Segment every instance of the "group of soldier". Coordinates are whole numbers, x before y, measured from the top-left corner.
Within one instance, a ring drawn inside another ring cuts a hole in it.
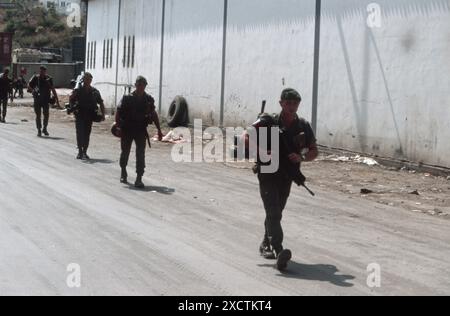
[[[269,260],[276,260],[276,267],[283,272],[292,256],[291,251],[283,248],[283,230],[281,225],[282,215],[287,203],[291,190],[292,185],[295,181],[292,170],[292,164],[300,168],[301,163],[315,160],[319,155],[313,130],[308,122],[297,115],[302,98],[295,89],[284,89],[280,99],[281,113],[271,116],[271,127],[276,127],[282,131],[283,139],[280,143],[279,153],[272,152],[268,149],[270,155],[278,154],[280,163],[278,170],[272,173],[263,173],[260,168],[264,163],[258,158],[255,171],[258,175],[261,196],[266,214],[264,226],[265,233],[259,249],[260,255]],[[143,177],[146,165],[145,160],[146,144],[150,142],[147,130],[148,125],[154,123],[158,131],[158,139],[162,141],[163,135],[153,97],[146,93],[147,81],[144,77],[140,76],[136,79],[134,92],[123,97],[117,109],[114,128],[114,135],[121,137],[121,147],[120,164],[121,170],[120,183],[128,184],[127,166],[133,141],[136,145],[136,176],[135,187],[144,189]],[[105,121],[105,107],[100,92],[92,86],[93,76],[89,73],[84,73],[82,86],[74,90],[70,98],[70,103],[77,104],[75,112],[78,151],[77,159],[89,160],[88,151],[93,122]],[[40,66],[40,73],[34,76],[28,84],[28,91],[33,93],[36,122],[39,137],[48,136],[49,110],[50,104],[60,105],[58,97],[54,87],[52,78],[48,76],[46,66]],[[2,104],[1,121],[5,121],[8,96],[6,89],[11,84],[6,71],[0,78],[0,99]]]

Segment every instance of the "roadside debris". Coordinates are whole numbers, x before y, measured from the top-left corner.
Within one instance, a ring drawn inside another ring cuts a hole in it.
[[[411,192],[408,194],[415,195],[419,196],[421,194],[417,191],[419,190],[416,190]]]
[[[375,159],[358,155],[349,157],[345,156],[329,155],[322,159],[324,161],[346,162],[352,162],[364,164],[370,166],[374,166],[379,165],[379,164]]]
[[[184,136],[183,134],[177,135],[176,136],[172,129],[162,140],[162,142],[175,144],[186,143],[187,141]],[[156,141],[158,141],[158,137],[156,136],[151,140]]]
[[[361,189],[361,194],[370,194],[375,193],[371,190],[367,189]]]

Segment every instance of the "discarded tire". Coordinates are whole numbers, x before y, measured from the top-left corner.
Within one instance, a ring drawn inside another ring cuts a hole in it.
[[[181,126],[187,126],[188,124],[188,105],[186,99],[181,96],[177,96],[171,104],[169,108],[167,119],[167,123],[171,128],[175,128]]]

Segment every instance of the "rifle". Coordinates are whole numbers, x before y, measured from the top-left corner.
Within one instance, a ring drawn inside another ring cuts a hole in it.
[[[71,114],[77,111],[79,106],[78,101],[74,100],[70,100],[70,102],[66,104],[65,103],[66,109],[68,114]],[[84,72],[82,72],[77,78],[74,85],[73,89],[73,93],[76,93],[77,91],[82,89],[84,82],[83,77],[84,79]],[[74,82],[72,81],[71,83],[73,84]]]
[[[288,173],[294,183],[305,188],[312,196],[315,196],[315,193],[306,186],[306,178],[301,171],[301,164],[299,163],[294,163],[290,162],[288,166]],[[288,140],[286,138],[286,131],[282,129],[280,129],[280,138],[287,152],[291,153],[295,153],[295,152],[291,147],[289,144]]]

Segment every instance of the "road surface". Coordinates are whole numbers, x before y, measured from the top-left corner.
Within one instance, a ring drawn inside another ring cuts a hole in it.
[[[228,167],[221,164],[175,164],[170,161],[170,145],[157,144],[147,154],[148,172],[145,177],[146,189],[141,191],[119,183],[119,143],[105,132],[107,125],[94,130],[90,163],[75,161],[74,127],[68,120],[55,122],[50,126],[51,138],[36,138],[30,108],[10,109],[9,124],[0,124],[0,295],[304,295],[450,295],[450,221],[354,197],[321,187],[313,187],[318,197],[312,198],[300,189],[294,188],[283,221],[286,237],[285,246],[293,250],[294,257],[286,274],[281,274],[273,268],[273,262],[262,260],[257,251],[262,236],[264,216],[256,179],[251,171]],[[367,267],[375,263],[381,268],[381,287],[369,287]],[[67,281],[72,271],[66,270],[71,263],[80,268],[81,288],[69,287]],[[130,176],[134,181],[133,168],[129,167]]]

